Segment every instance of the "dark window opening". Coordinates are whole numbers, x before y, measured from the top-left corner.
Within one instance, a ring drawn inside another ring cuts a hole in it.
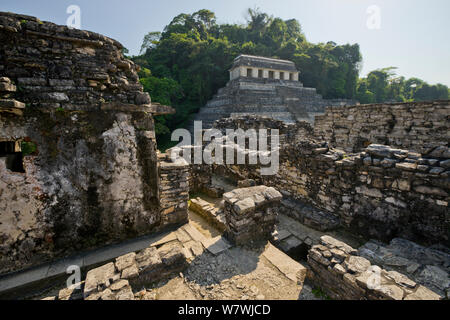
[[[247,77],[252,77],[252,69],[248,68],[247,71]]]
[[[272,79],[274,78],[274,71],[269,71],[269,78]]]
[[[264,70],[260,69],[258,71],[258,78],[263,78],[263,71]]]
[[[14,172],[19,172],[24,173],[25,171],[23,165],[23,157],[22,152],[16,152],[16,148],[15,143],[14,141],[8,141],[6,142],[0,142],[0,158],[5,158],[5,160],[6,168]]]
[[[292,81],[293,81],[293,73],[290,73],[289,76],[289,80]]]
[[[280,79],[283,80],[284,80],[284,72],[280,72]]]

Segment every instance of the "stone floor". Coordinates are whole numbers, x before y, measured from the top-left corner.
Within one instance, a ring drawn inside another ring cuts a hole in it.
[[[225,300],[232,299],[246,300],[279,299],[295,300],[299,298],[306,273],[306,269],[269,244],[267,246],[258,248],[251,248],[233,247],[216,255],[207,252],[195,258],[187,269],[181,274],[159,283],[152,287],[145,289],[152,294],[152,299],[197,299],[214,300],[221,299]]]
[[[192,255],[190,265],[184,272],[169,279],[156,284],[149,288],[141,288],[149,292],[152,299],[236,299],[244,300],[251,299],[299,299],[306,273],[306,268],[286,255],[269,243],[262,243],[247,247],[232,247],[226,240],[221,237],[220,232],[195,212],[189,211],[189,224],[181,228],[195,241],[203,245],[193,249],[191,241],[185,243],[187,247],[191,246]]]
[[[164,239],[170,239],[170,231],[141,237],[131,240],[80,253],[74,256],[58,260],[29,269],[3,276],[0,279],[0,298],[4,299],[9,297],[11,292],[14,297],[18,295],[28,297],[28,294],[17,293],[25,286],[24,292],[43,291],[53,290],[52,285],[53,281],[61,282],[61,277],[66,278],[66,271],[69,266],[74,265],[78,266],[82,269],[90,269],[99,264],[108,262],[117,257],[129,252],[141,250],[146,248],[153,244],[164,242]]]

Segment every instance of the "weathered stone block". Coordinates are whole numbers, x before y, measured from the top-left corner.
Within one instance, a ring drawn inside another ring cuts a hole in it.
[[[84,297],[87,298],[92,294],[101,291],[105,288],[109,287],[111,283],[117,276],[116,270],[112,262],[97,268],[91,270],[87,273],[85,282],[84,291]]]
[[[129,267],[135,264],[135,260],[136,254],[134,252],[118,257],[116,260],[115,265],[118,271],[121,271],[128,267]]]

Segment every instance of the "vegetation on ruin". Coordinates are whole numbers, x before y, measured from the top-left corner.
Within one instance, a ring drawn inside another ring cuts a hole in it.
[[[325,300],[331,300],[331,298],[320,288],[316,287],[312,289],[312,292],[316,298],[322,299]]]
[[[314,44],[307,41],[299,22],[294,19],[284,20],[253,9],[248,9],[248,17],[245,24],[218,24],[214,12],[204,9],[191,14],[180,13],[160,32],[150,32],[144,38],[140,55],[131,58],[142,67],[139,75],[145,91],[149,92],[153,101],[174,106],[177,111],[175,115],[160,116],[156,118],[156,131],[159,147],[165,148],[170,145],[170,133],[173,129],[185,126],[191,115],[199,110],[229,79],[228,71],[234,58],[241,53],[279,58],[294,61],[301,72],[299,80],[307,87],[317,88],[318,92],[325,98],[340,98],[355,99],[363,103],[369,103],[393,101],[422,101],[448,98],[448,89],[444,84],[430,85],[417,78],[406,79],[396,76],[392,67],[376,70],[369,73],[366,78],[359,78],[362,60],[359,44],[338,45],[332,42]]]
[[[30,142],[25,141],[21,142],[21,147],[22,153],[24,156],[33,154],[37,151],[37,147],[35,143],[31,142]]]

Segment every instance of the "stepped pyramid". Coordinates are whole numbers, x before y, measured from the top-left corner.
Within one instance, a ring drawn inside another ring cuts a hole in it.
[[[248,55],[239,55],[234,61],[230,73],[230,80],[225,87],[220,89],[195,116],[194,120],[201,120],[204,129],[211,128],[214,121],[226,117],[236,117],[246,115],[255,115],[266,116],[289,123],[293,123],[297,120],[304,120],[313,123],[315,115],[324,113],[326,106],[344,105],[348,104],[355,105],[356,101],[336,99],[332,100],[325,100],[317,93],[315,88],[306,88],[298,79],[299,72],[291,61]],[[193,120],[189,127],[193,131]]]

